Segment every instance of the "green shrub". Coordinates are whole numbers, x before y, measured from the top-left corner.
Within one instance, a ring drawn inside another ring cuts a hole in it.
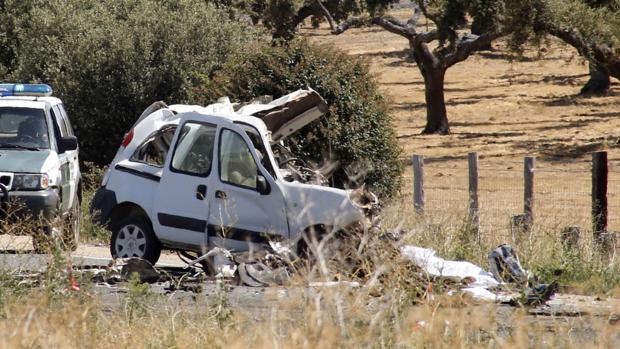
[[[247,25],[230,19],[228,14],[203,1],[142,0],[122,1],[107,0],[88,2],[77,0],[53,0],[45,2],[30,0],[33,5],[27,13],[13,18],[16,27],[29,29],[19,31],[11,46],[17,57],[1,79],[25,82],[47,82],[54,88],[55,94],[65,101],[79,139],[82,159],[100,164],[107,164],[115,153],[124,134],[147,106],[157,100],[176,103],[191,102],[192,87],[199,85],[231,57],[245,51],[258,37]]]
[[[312,45],[300,39],[285,46],[266,47],[241,60],[232,60],[207,84],[196,92],[203,95],[203,105],[225,94],[235,100],[243,101],[262,95],[272,95],[276,98],[298,89],[310,87],[323,96],[329,106],[329,112],[317,122],[307,126],[288,141],[294,153],[320,164],[326,157],[340,162],[340,167],[334,176],[335,186],[346,186],[349,179],[345,170],[364,169],[367,183],[380,196],[389,196],[399,190],[401,183],[402,165],[399,159],[401,151],[397,143],[387,103],[378,91],[377,84],[366,63],[335,49]]]

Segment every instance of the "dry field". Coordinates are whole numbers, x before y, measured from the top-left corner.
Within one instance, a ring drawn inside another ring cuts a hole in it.
[[[552,38],[542,49],[529,48],[521,59],[510,54],[503,41],[495,43],[493,51],[480,52],[449,69],[446,76],[445,92],[451,136],[420,135],[425,122],[424,84],[415,62],[407,57],[407,40],[376,27],[350,30],[339,36],[330,35],[328,28],[313,29],[305,26],[303,33],[315,43],[330,44],[369,61],[382,90],[392,103],[398,137],[404,152],[405,162],[410,165],[410,156],[416,154],[425,156],[425,181],[428,212],[464,211],[467,204],[467,152],[480,153],[480,197],[483,229],[507,235],[510,216],[523,212],[523,156],[536,156],[535,208],[538,220],[558,226],[576,225],[589,230],[591,176],[591,151],[604,150],[609,151],[610,167],[609,197],[611,229],[620,230],[620,148],[616,143],[620,135],[620,83],[614,81],[609,95],[601,97],[584,97],[577,94],[588,78],[588,65],[574,49]],[[404,201],[411,201],[412,172],[408,165],[403,193]],[[399,9],[394,15],[405,19],[410,12]],[[420,30],[427,24],[421,19]]]

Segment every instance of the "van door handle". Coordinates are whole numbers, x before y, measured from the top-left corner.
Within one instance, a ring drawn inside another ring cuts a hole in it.
[[[196,191],[196,199],[201,200],[202,200],[206,197],[207,187],[206,185],[198,185]]]
[[[221,199],[227,199],[227,195],[226,192],[219,190],[218,189],[215,193],[215,197]]]

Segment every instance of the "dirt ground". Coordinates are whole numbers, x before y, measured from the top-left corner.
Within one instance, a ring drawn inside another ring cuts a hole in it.
[[[609,95],[601,97],[578,97],[579,90],[588,79],[588,65],[573,48],[553,39],[540,49],[529,49],[521,59],[512,56],[503,40],[493,44],[494,50],[475,53],[469,59],[450,68],[447,73],[445,87],[448,116],[451,127],[451,136],[420,135],[426,117],[423,80],[414,61],[407,57],[407,40],[377,27],[350,30],[338,36],[331,35],[327,27],[316,29],[306,27],[301,31],[314,42],[333,45],[354,55],[368,59],[384,93],[391,99],[399,141],[406,156],[417,154],[435,158],[452,159],[465,157],[468,152],[479,152],[482,158],[497,158],[497,162],[519,159],[526,155],[532,155],[548,161],[561,161],[567,168],[580,161],[588,161],[590,152],[597,150],[608,150],[610,159],[620,161],[620,148],[615,144],[620,134],[620,83],[614,80]],[[399,10],[394,12],[398,17],[406,18],[409,10]],[[420,27],[424,29],[426,23],[422,19]]]
[[[468,205],[467,153],[478,152],[480,157],[480,199],[483,218],[481,223],[489,229],[500,227],[504,235],[508,233],[510,216],[521,213],[523,205],[523,157],[536,156],[536,215],[557,226],[576,225],[589,230],[591,206],[591,152],[599,150],[608,150],[609,167],[609,228],[620,231],[620,147],[617,143],[620,136],[620,82],[614,80],[607,96],[593,97],[579,96],[580,89],[588,79],[588,64],[572,47],[552,38],[540,48],[530,47],[520,59],[506,48],[506,40],[493,43],[493,51],[476,52],[468,59],[450,68],[446,73],[445,93],[451,135],[421,135],[426,116],[423,79],[414,61],[408,57],[408,43],[404,38],[376,27],[349,30],[338,36],[331,35],[326,25],[316,30],[306,25],[301,32],[313,42],[335,46],[351,54],[368,60],[384,94],[391,101],[394,121],[406,168],[403,195],[404,201],[411,201],[411,156],[417,154],[425,157],[425,188],[428,211],[445,212],[447,204],[461,210]],[[404,20],[410,15],[410,9],[399,9],[391,13]],[[419,30],[425,30],[427,24],[423,18],[419,23]]]

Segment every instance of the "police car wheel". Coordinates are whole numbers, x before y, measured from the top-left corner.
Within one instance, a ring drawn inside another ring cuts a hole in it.
[[[110,251],[113,258],[141,258],[150,262],[154,265],[159,259],[161,252],[161,245],[157,238],[153,232],[151,225],[146,218],[138,216],[131,216],[117,222],[112,222],[112,235],[110,243]]]

